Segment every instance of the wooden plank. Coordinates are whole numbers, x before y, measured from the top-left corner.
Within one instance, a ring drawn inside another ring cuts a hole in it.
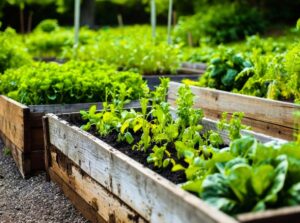
[[[30,174],[40,171],[45,170],[45,163],[44,154],[44,150],[36,150],[38,151],[33,151],[27,156],[30,156],[30,164],[31,164],[30,168],[30,172],[27,173]]]
[[[44,150],[44,159],[45,163],[46,177],[46,181],[50,181],[50,176],[49,171],[51,164],[50,144],[49,133],[49,126],[48,119],[47,117],[43,117],[42,121],[44,134],[44,141],[45,145]]]
[[[94,209],[87,203],[77,194],[74,192],[67,182],[64,182],[50,167],[49,172],[50,176],[52,181],[58,184],[65,195],[80,212],[82,213],[84,217],[93,223],[105,223],[105,221],[99,217]]]
[[[293,131],[295,131],[291,128],[270,123],[264,122],[259,120],[246,117],[244,117],[243,120],[243,124],[250,126],[253,130],[258,131],[264,134],[268,135],[272,135],[273,137],[280,138],[288,140],[292,140]],[[216,112],[212,110],[208,109],[205,109],[205,116],[214,120],[219,120],[221,117],[221,112]],[[228,117],[231,117],[232,113],[228,112]]]
[[[43,150],[44,149],[44,145],[43,130],[42,126],[38,128],[31,128],[31,151]]]
[[[31,160],[30,162],[30,157],[26,156],[25,157],[24,151],[22,151],[18,148],[17,148],[13,142],[11,142],[0,130],[0,137],[7,148],[11,150],[12,156],[20,173],[23,178],[27,178],[28,176],[28,174],[27,174],[30,170]]]
[[[25,131],[26,127],[27,129],[25,122],[28,118],[29,111],[28,107],[25,106],[9,98],[2,95],[0,95],[0,130],[10,141],[14,143],[15,146],[19,148],[19,150],[26,152],[28,148],[25,144]]]
[[[47,114],[49,121],[49,133],[50,143],[58,149],[96,181],[123,201],[148,221],[153,222],[187,222],[202,222],[213,223],[211,222],[233,223],[237,221],[209,206],[196,197],[181,189],[172,183],[140,164],[93,136],[76,127],[68,125],[65,121],[59,120],[57,116],[51,114]]]
[[[201,74],[205,73],[205,70],[199,69],[186,68],[182,67],[183,68],[179,68],[177,71],[177,73],[181,73],[192,74]]]
[[[263,212],[253,213],[242,214],[237,216],[237,219],[242,223],[282,223],[286,222],[291,223],[299,223],[300,215],[300,206],[296,206],[294,207],[289,207],[281,208],[274,210],[268,210]]]
[[[203,126],[203,132],[206,132],[210,130],[213,130],[219,133],[222,138],[224,143],[228,145],[230,144],[229,134],[228,131],[221,130],[223,131],[218,130],[217,125],[218,121],[213,120],[205,118],[203,118],[201,123]],[[275,138],[271,136],[265,135],[264,134],[251,131],[247,130],[241,130],[241,134],[245,136],[246,135],[250,135],[254,137],[259,141],[262,143],[266,143],[272,141],[277,141],[282,143],[286,142],[286,140]]]
[[[102,103],[103,102],[99,102],[97,103],[87,103],[67,104],[60,104],[40,105],[30,105],[28,106],[31,112],[38,113],[46,114],[47,113],[53,113],[57,114],[64,113],[78,112],[81,110],[88,110],[92,105],[96,105],[99,110],[103,108]],[[139,105],[139,102],[137,101],[133,101],[129,104],[125,106],[129,107]]]
[[[293,132],[294,124],[293,112],[300,109],[300,105],[284,102],[249,96],[231,93],[223,91],[211,89],[191,86],[192,92],[196,95],[195,100],[195,107],[202,108],[204,111],[206,117],[211,118],[216,118],[216,114],[219,115],[225,111],[230,113],[237,112],[244,112],[247,123],[250,123],[254,130],[261,131],[270,135],[290,140],[294,137],[289,133]],[[177,91],[182,84],[171,82],[170,83],[168,99],[172,106],[176,106]],[[288,133],[285,132],[286,129],[289,129]],[[272,129],[275,128],[275,131]]]
[[[90,206],[95,210],[95,214],[99,216],[106,222],[126,222],[145,223],[146,221],[140,216],[126,205],[115,196],[108,191],[91,178],[85,173],[77,166],[64,155],[60,152],[55,149],[51,149],[51,157],[52,163],[51,170],[57,174],[62,180],[68,184],[69,188],[77,194]]]

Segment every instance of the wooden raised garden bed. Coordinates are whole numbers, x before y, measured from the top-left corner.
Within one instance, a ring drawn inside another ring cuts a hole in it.
[[[243,123],[252,127],[253,130],[275,137],[288,140],[292,140],[295,129],[293,112],[300,110],[300,105],[284,102],[249,96],[246,95],[236,94],[214,89],[191,86],[192,91],[195,95],[195,107],[202,108],[205,114],[205,117],[210,118],[215,120],[220,118],[221,114],[225,111],[231,114],[234,112],[244,112],[245,116],[244,115]],[[168,100],[172,106],[176,106],[175,101],[176,103],[177,93],[179,88],[183,84],[172,82],[170,82]]]
[[[170,181],[166,179],[94,136],[69,123],[78,118],[78,113],[59,115],[47,114],[44,119],[44,124],[46,144],[46,167],[51,180],[56,182],[62,189],[66,195],[82,213],[85,217],[94,222],[174,222],[179,223],[183,222],[234,223],[239,221],[209,206],[195,196],[183,190]],[[300,215],[299,209],[287,208],[264,213],[241,215],[236,218],[244,222],[276,222],[285,213],[285,221],[296,223]],[[252,134],[263,143],[275,139],[271,137],[243,130],[243,134]],[[205,129],[216,129],[216,122],[208,119],[203,119],[202,124]],[[229,142],[226,131],[221,133],[225,143]]]
[[[48,105],[35,105],[27,106],[0,94],[0,135],[6,147],[10,149],[19,171],[25,179],[35,172],[45,169],[44,162],[44,143],[43,136],[42,117],[47,113],[64,113],[77,111],[89,108],[92,104],[96,104],[101,109],[101,103],[66,104]]]

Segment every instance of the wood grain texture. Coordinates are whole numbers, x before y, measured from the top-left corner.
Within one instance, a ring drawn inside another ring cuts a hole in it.
[[[24,152],[17,148],[15,144],[12,142],[0,131],[0,137],[6,148],[8,148],[11,152],[13,158],[20,173],[23,178],[27,178],[28,176],[26,173],[30,170],[30,166],[31,162],[30,157],[24,155]]]
[[[20,150],[25,152],[29,149],[27,145],[25,145],[26,139],[25,140],[26,134],[25,136],[27,128],[28,129],[24,120],[28,119],[29,111],[28,107],[25,106],[7,97],[0,95],[0,130],[4,136],[14,143],[15,146]]]
[[[51,170],[65,182],[70,186],[68,187],[81,197],[94,211],[96,216],[97,215],[106,222],[117,222],[140,223],[146,223],[146,221],[134,211],[125,204],[119,199],[91,178],[85,173],[75,164],[71,161],[64,155],[60,152],[53,148],[51,151],[51,159],[52,161]],[[88,212],[85,209],[84,212]],[[85,216],[88,214],[84,214]]]
[[[63,180],[57,173],[50,168],[49,171],[50,176],[52,181],[58,184],[61,189],[65,195],[73,204],[83,215],[84,217],[93,223],[105,223],[105,222],[90,205],[83,200],[84,199],[74,192],[68,183]]]
[[[296,207],[292,207],[280,208],[276,210],[269,210],[262,212],[254,213],[242,214],[237,216],[237,219],[242,223],[287,223],[285,222],[292,223],[299,223],[300,215],[300,206],[294,206]]]
[[[237,222],[235,220],[218,211],[214,208],[207,205],[202,201],[196,197],[182,190],[172,183],[118,151],[114,149],[102,141],[76,127],[71,126],[65,121],[59,120],[57,116],[51,114],[47,114],[49,121],[49,133],[50,143],[58,149],[90,176],[101,185],[118,197],[145,219],[151,222],[188,222],[206,222],[210,223],[214,222],[231,223]]]
[[[215,119],[223,112],[227,112],[231,114],[234,112],[245,112],[245,123],[253,127],[253,130],[277,137],[289,140],[293,138],[292,134],[294,127],[294,121],[293,114],[296,110],[300,110],[300,105],[284,102],[238,94],[231,93],[223,91],[211,89],[191,86],[192,92],[196,95],[195,100],[195,107],[202,108],[204,111],[206,117]],[[176,107],[177,91],[182,84],[171,82],[170,83],[168,99],[172,106]]]

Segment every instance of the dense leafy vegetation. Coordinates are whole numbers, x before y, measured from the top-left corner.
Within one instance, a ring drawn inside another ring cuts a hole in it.
[[[71,61],[61,65],[54,63],[47,63],[41,62],[33,64],[29,66],[24,66],[17,69],[9,69],[0,77],[0,92],[20,102],[28,105],[35,104],[73,103],[94,102],[98,102],[112,99],[108,96],[108,92],[123,89],[127,92],[128,99],[136,99],[144,94],[145,84],[140,75],[136,73],[128,72],[118,72],[114,67],[106,65],[102,65],[92,62],[79,62]]]
[[[159,27],[157,31],[157,36],[154,42],[151,36],[151,28],[148,26],[134,26],[117,29],[112,28],[95,31],[85,28],[81,28],[79,39],[79,47],[76,54],[76,59],[82,61],[87,61],[94,60],[100,63],[104,63],[116,65],[120,70],[128,70],[138,72],[145,74],[166,74],[175,73],[180,63],[180,45],[167,45],[166,30]],[[30,52],[34,57],[41,58],[47,58],[72,59],[74,55],[73,47],[74,41],[74,34],[72,29],[64,28],[58,26],[56,21],[47,20],[39,24],[33,33],[29,34],[26,38],[26,44]]]
[[[208,65],[206,73],[201,77],[199,82],[192,84],[245,94],[272,99],[296,102],[300,102],[299,91],[299,43],[287,45],[290,41],[284,39],[280,41],[275,41],[271,38],[263,40],[257,36],[252,36],[247,38],[247,42],[243,45],[239,44],[235,46],[229,47],[220,46],[213,51],[208,48],[204,48],[204,52],[208,52],[209,56],[205,57],[197,51],[190,59],[206,61]]]
[[[4,31],[5,32],[0,32],[0,76],[6,69],[11,68],[17,68],[25,64],[27,64],[31,63],[31,58],[22,42],[22,39],[16,34],[15,30],[9,28]]]
[[[170,166],[174,172],[184,170],[188,181],[182,185],[183,189],[196,193],[205,201],[215,207],[231,215],[244,212],[265,210],[266,209],[299,204],[300,189],[299,191],[300,179],[298,175],[300,168],[300,158],[299,153],[300,141],[284,143],[275,142],[261,143],[250,135],[242,135],[241,130],[247,127],[241,124],[243,114],[235,113],[228,122],[225,112],[216,131],[211,130],[204,132],[201,123],[203,116],[201,109],[193,109],[193,95],[189,87],[185,86],[178,90],[177,108],[175,112],[165,100],[168,83],[168,79],[163,79],[161,85],[150,95],[153,99],[150,109],[148,106],[150,102],[147,97],[140,100],[141,112],[133,109],[124,110],[126,92],[120,90],[112,104],[104,103],[104,110],[96,112],[97,108],[93,105],[88,112],[81,110],[82,118],[88,122],[81,128],[88,130],[95,127],[102,138],[116,132],[120,141],[124,141],[132,145],[132,149],[148,155],[147,162],[152,164],[158,168],[166,168]],[[223,140],[218,131],[227,130],[231,141],[229,146],[224,146]],[[136,134],[140,134],[139,141],[134,140]]]
[[[190,33],[194,45],[198,45],[202,42],[221,43],[233,41],[241,39],[248,35],[252,35],[263,31],[264,27],[261,16],[258,11],[254,8],[249,9],[243,5],[238,4],[234,3],[228,4],[218,4],[205,9],[197,14],[193,15],[192,17],[182,18],[176,28],[175,32],[175,36],[178,40],[183,42],[188,43],[188,33]]]

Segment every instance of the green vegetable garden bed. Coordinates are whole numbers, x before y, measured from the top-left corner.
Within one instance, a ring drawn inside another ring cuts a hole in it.
[[[44,119],[44,128],[46,143],[46,166],[50,179],[58,183],[66,195],[87,218],[94,222],[109,222],[113,219],[117,222],[230,222],[281,222],[284,215],[284,221],[297,222],[300,215],[299,207],[280,208],[284,206],[294,206],[298,204],[299,186],[298,167],[299,156],[297,151],[300,142],[290,142],[242,129],[246,128],[241,122],[242,113],[234,113],[229,122],[223,114],[221,121],[217,122],[204,118],[202,110],[193,108],[194,97],[189,87],[181,87],[178,92],[177,108],[173,109],[165,100],[167,93],[167,81],[163,80],[162,84],[151,95],[151,103],[148,98],[140,98],[140,108],[126,109],[122,100],[117,100],[110,104],[105,104],[103,110],[98,111],[94,105],[86,112],[59,115],[47,114]],[[258,213],[246,213],[252,211],[261,211]],[[224,214],[216,209],[221,210],[229,215]],[[188,193],[183,190],[195,193]]]
[[[0,135],[6,146],[11,150],[21,175],[25,178],[40,170],[44,170],[44,144],[42,124],[42,116],[48,113],[59,113],[74,112],[81,110],[88,109],[91,105],[96,104],[101,107],[102,101],[111,100],[108,94],[121,94],[125,92],[128,99],[137,99],[147,91],[147,87],[139,74],[128,72],[118,72],[113,68],[106,65],[100,65],[90,62],[74,62],[73,61],[60,65],[53,63],[39,63],[13,70],[8,70],[0,77],[0,92],[5,95],[0,95]]]

